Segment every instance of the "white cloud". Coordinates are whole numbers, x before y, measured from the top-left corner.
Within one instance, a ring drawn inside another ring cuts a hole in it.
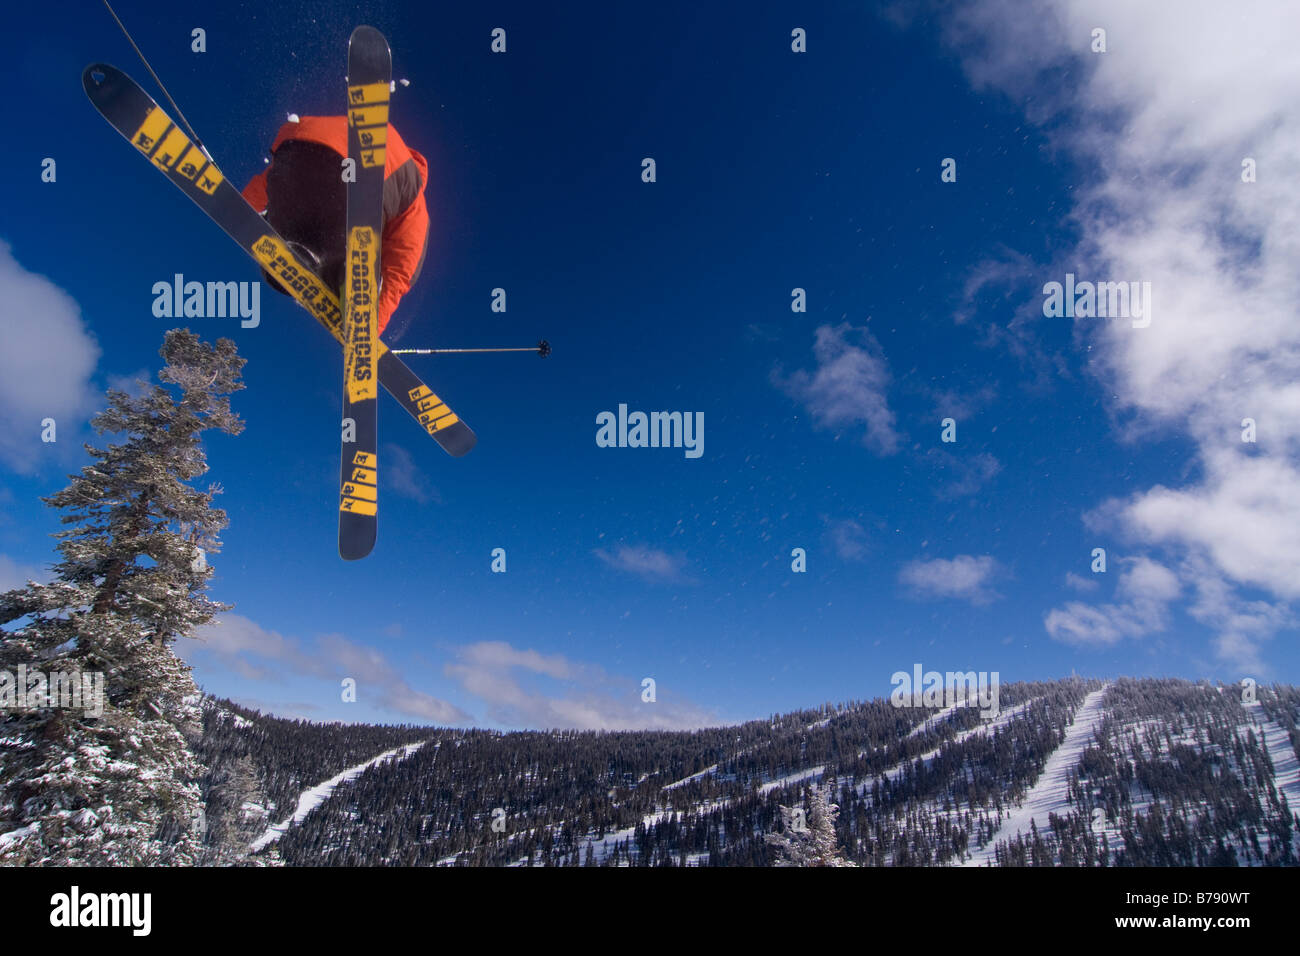
[[[1200,467],[1181,486],[1141,489],[1109,509],[1119,529],[1164,552],[1187,586],[1198,584],[1186,571],[1268,591],[1270,609],[1300,593],[1300,366],[1300,211],[1300,96],[1300,60],[1293,48],[1300,26],[1300,4],[1287,0],[1226,6],[1216,0],[1044,0],[1028,18],[1018,0],[970,0],[939,21],[976,87],[1002,90],[1047,130],[1053,148],[1070,153],[1087,172],[1073,216],[1078,235],[1077,270],[1096,280],[1151,282],[1151,325],[1137,330],[1125,321],[1080,319],[1073,325],[1077,342],[1091,344],[1092,372],[1101,382],[1117,420],[1132,419],[1137,431],[1182,432],[1194,440]],[[1075,606],[1052,613],[1057,637],[1084,643],[1113,643],[1133,630],[1107,613]],[[1261,637],[1229,615],[1207,615],[1219,632],[1216,646],[1223,659],[1252,660]],[[1242,445],[1239,428],[1243,417],[1259,422],[1258,445]],[[1107,30],[1108,53],[1090,53],[1091,30],[1100,25]],[[1258,162],[1258,182],[1243,183],[1239,174],[1246,156]],[[1225,603],[1240,607],[1245,599],[1234,594]],[[1275,620],[1270,612],[1260,625],[1266,632]]]
[[[491,720],[511,726],[540,728],[611,729],[690,729],[719,723],[714,715],[685,701],[660,685],[655,702],[642,702],[640,680],[610,675],[599,667],[497,641],[486,641],[459,647],[443,671],[469,694],[483,702]],[[457,706],[415,689],[382,651],[331,633],[306,642],[265,628],[241,615],[228,613],[199,631],[199,640],[179,640],[177,649],[190,664],[199,669],[210,659],[252,681],[274,682],[292,675],[329,681],[333,695],[344,677],[356,679],[359,700],[422,721],[444,725],[473,723],[473,718]],[[289,704],[261,704],[258,708],[282,714]],[[303,710],[309,705],[293,704],[294,710]]]
[[[1295,615],[1282,603],[1242,598],[1232,586],[1205,561],[1191,561],[1186,575],[1194,582],[1196,597],[1190,611],[1193,617],[1217,631],[1214,645],[1216,656],[1235,669],[1238,675],[1259,677],[1270,672],[1262,657],[1262,644],[1282,629],[1296,626]]]
[[[935,494],[942,499],[950,500],[975,494],[997,475],[1002,469],[1001,463],[992,455],[986,452],[957,454],[941,448],[932,448],[927,451],[927,460],[936,470],[934,485]]]
[[[878,454],[891,455],[898,449],[899,437],[895,429],[895,416],[888,404],[886,390],[890,382],[889,368],[879,343],[866,327],[857,327],[845,322],[835,326],[823,325],[816,330],[813,349],[816,366],[812,372],[798,370],[784,378],[779,369],[772,372],[772,383],[806,406],[819,427],[838,429],[865,426],[862,442]]]
[[[925,388],[925,393],[933,403],[933,416],[937,422],[946,417],[952,417],[959,422],[965,422],[993,404],[997,397],[997,390],[992,384],[983,384],[977,388],[965,392],[949,388]]]
[[[1052,639],[1071,645],[1101,647],[1115,645],[1125,638],[1137,638],[1166,629],[1168,622],[1168,608],[1182,591],[1178,576],[1166,567],[1145,557],[1121,559],[1122,571],[1116,589],[1117,602],[1095,605],[1074,601],[1068,602],[1064,607],[1051,610],[1044,618],[1045,628]]]
[[[851,519],[845,519],[830,522],[827,535],[830,546],[836,555],[844,561],[862,561],[868,552],[868,538],[866,530],[859,522]]]
[[[1133,636],[1122,626],[1124,622],[1122,610],[1113,605],[1092,606],[1081,602],[1071,601],[1063,607],[1049,611],[1044,620],[1045,628],[1052,639],[1065,643],[1081,646],[1109,646],[1117,643],[1125,636]]]
[[[1178,596],[1181,589],[1177,576],[1163,565],[1144,557],[1129,560],[1117,587],[1117,594],[1133,604],[1160,606],[1171,602]]]
[[[1068,367],[1061,355],[1047,347],[1042,322],[1041,300],[1035,297],[1042,285],[1043,267],[1028,256],[1000,245],[995,253],[984,258],[967,275],[960,302],[954,309],[953,318],[958,325],[970,323],[981,346],[1003,349],[1017,360],[1023,369],[1031,376],[1030,383],[1037,388],[1044,388],[1069,375]],[[971,321],[989,310],[999,316],[999,320],[982,324]],[[957,411],[943,413],[963,417]]]
[[[383,445],[380,472],[387,490],[421,504],[433,502],[441,503],[441,496],[418,467],[409,451],[399,445],[390,443]]]
[[[986,604],[999,596],[989,588],[990,580],[1001,571],[998,563],[990,556],[959,555],[952,559],[916,560],[905,565],[899,575],[900,582],[918,598],[961,599],[976,604]]]
[[[1206,475],[1198,484],[1178,491],[1159,485],[1132,498],[1121,516],[1143,539],[1160,544],[1176,544],[1206,553],[1221,572],[1238,583],[1262,587],[1285,599],[1300,598],[1300,468],[1280,457],[1246,456],[1232,449],[1205,448]]]
[[[80,427],[97,398],[90,385],[100,354],[99,347],[86,328],[76,301],[49,279],[26,270],[15,259],[8,244],[0,240],[0,330],[3,334],[3,345],[0,349],[0,459],[21,473],[33,473],[41,445],[41,420],[53,417],[60,431],[60,446],[79,448],[76,441],[66,442]]]
[[[684,561],[681,557],[672,555],[662,550],[643,546],[620,546],[612,552],[597,548],[594,553],[609,566],[634,574],[648,581],[681,582],[686,580],[683,570]]]
[[[413,688],[392,663],[377,649],[352,642],[340,635],[324,635],[318,639],[317,644],[328,665],[334,669],[334,677],[350,677],[357,680],[358,696],[364,695],[373,704],[406,715],[440,724],[467,723],[471,717],[458,707]]]
[[[658,729],[692,729],[717,723],[712,715],[657,688],[657,701],[642,702],[640,681],[610,676],[597,666],[576,663],[560,655],[545,655],[532,650],[520,650],[503,641],[473,643],[456,650],[456,662],[445,665],[445,673],[459,682],[466,692],[485,701],[491,719],[512,726],[535,728],[605,730]],[[538,677],[560,684],[549,693],[538,686]]]
[[[107,387],[125,392],[135,397],[143,395],[153,383],[152,374],[148,369],[142,368],[134,372],[124,375],[110,374],[106,376],[106,383]]]
[[[16,561],[6,555],[0,554],[0,593],[24,587],[30,579],[41,583],[49,579],[49,574],[34,566]]]
[[[350,676],[357,681],[358,697],[376,706],[418,719],[440,724],[468,723],[470,716],[454,705],[414,689],[380,651],[351,641],[340,635],[323,635],[307,646],[298,640],[264,628],[243,615],[227,613],[197,631],[197,639],[178,641],[177,650],[191,665],[199,666],[207,655],[213,655],[220,664],[250,680],[265,681],[289,675],[310,677],[336,682]]]

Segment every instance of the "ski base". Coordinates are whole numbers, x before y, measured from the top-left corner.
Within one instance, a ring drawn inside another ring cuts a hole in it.
[[[385,37],[371,26],[357,27],[349,40],[347,82],[348,156],[353,172],[346,184],[347,209],[344,292],[344,420],[355,425],[352,435],[345,432],[341,455],[338,541],[340,556],[353,561],[371,553],[377,536],[377,376],[375,343],[378,339],[377,317],[382,256],[383,199],[392,55]]]
[[[247,202],[231,182],[130,76],[110,65],[96,62],[83,70],[83,88],[99,113],[283,286],[340,344],[344,342],[342,309],[336,294],[290,251],[286,243]],[[378,381],[447,453],[457,457],[467,454],[476,445],[476,436],[403,361],[376,340]]]

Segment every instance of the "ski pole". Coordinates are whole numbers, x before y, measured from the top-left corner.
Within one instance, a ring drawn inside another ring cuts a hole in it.
[[[541,340],[536,346],[513,348],[450,348],[428,349],[389,349],[394,354],[432,355],[437,354],[471,353],[512,352],[533,352],[542,357],[549,356],[551,349],[549,343],[545,340]]]
[[[188,132],[196,147],[207,157],[210,162],[215,162],[173,98],[146,58],[125,26],[112,7],[108,0],[103,0],[105,6],[152,77],[168,100]]]

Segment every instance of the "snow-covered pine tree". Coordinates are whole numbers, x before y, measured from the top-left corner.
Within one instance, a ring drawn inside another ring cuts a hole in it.
[[[782,820],[782,831],[766,835],[767,842],[777,853],[776,866],[802,866],[854,867],[854,863],[841,856],[835,831],[835,823],[839,810],[838,805],[830,802],[834,781],[812,788],[808,798],[806,820],[801,821],[795,810],[783,805],[779,807]]]
[[[188,743],[200,729],[197,691],[188,668],[170,646],[227,607],[206,598],[210,570],[203,555],[218,549],[217,533],[226,525],[226,513],[211,506],[217,487],[199,491],[186,484],[208,471],[200,434],[214,428],[234,436],[243,423],[231,410],[228,395],[240,389],[243,362],[230,339],[210,345],[186,329],[166,332],[159,382],[136,397],[116,389],[108,391],[108,407],[91,421],[98,433],[125,436],[105,450],[86,445],[91,460],[65,489],[42,500],[62,512],[53,579],[0,594],[0,864],[59,865],[144,865],[193,863],[201,855],[203,811],[197,781],[204,771]],[[79,709],[55,706],[14,707],[18,667],[47,674],[102,675],[102,714],[89,699]]]

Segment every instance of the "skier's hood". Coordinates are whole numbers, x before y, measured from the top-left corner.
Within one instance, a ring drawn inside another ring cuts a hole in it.
[[[273,154],[282,144],[291,140],[308,141],[322,145],[334,151],[342,158],[348,155],[347,126],[346,115],[332,116],[302,116],[281,126],[272,147]],[[428,184],[428,162],[422,154],[408,147],[393,125],[388,124],[385,172],[386,179],[410,159],[419,167],[421,184]]]

